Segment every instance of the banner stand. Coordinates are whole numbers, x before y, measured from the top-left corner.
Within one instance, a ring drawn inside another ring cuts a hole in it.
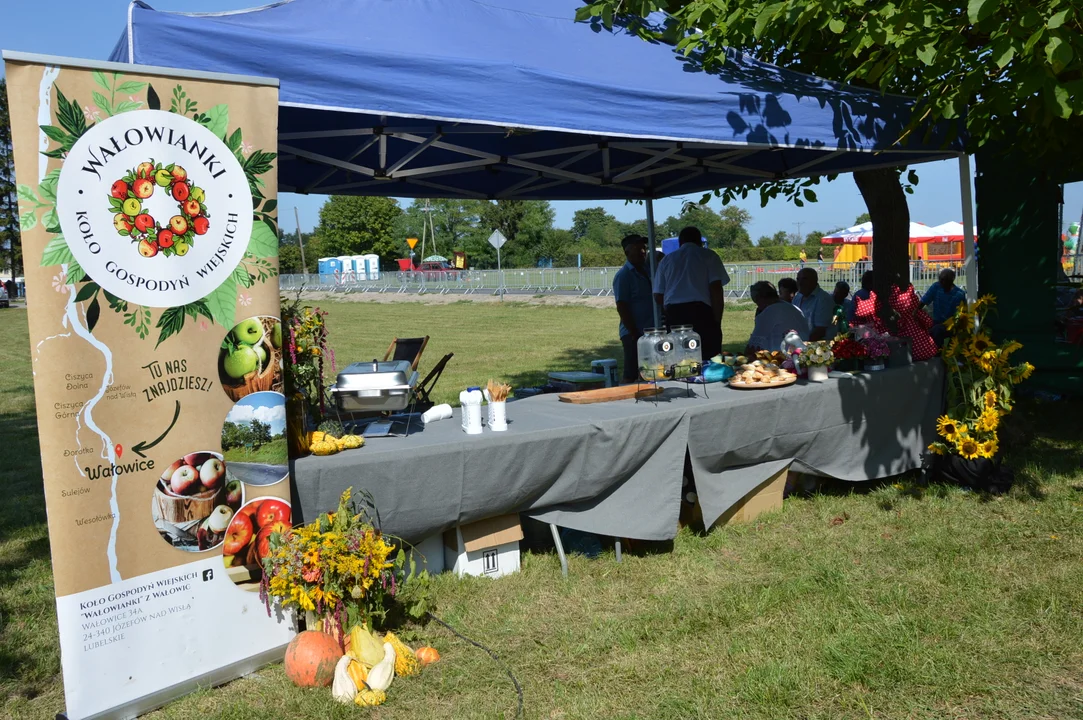
[[[219,685],[280,659],[296,628],[292,616],[270,616],[258,593],[271,536],[291,528],[289,467],[286,447],[283,343],[278,276],[277,169],[277,80],[4,52],[26,280],[29,333],[65,695],[65,720],[135,717],[199,688]]]

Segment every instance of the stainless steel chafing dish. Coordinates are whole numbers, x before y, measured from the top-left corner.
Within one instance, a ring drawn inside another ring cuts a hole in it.
[[[363,413],[404,410],[410,404],[418,379],[418,372],[413,370],[409,361],[373,362],[352,363],[337,374],[336,383],[330,389],[340,412]]]

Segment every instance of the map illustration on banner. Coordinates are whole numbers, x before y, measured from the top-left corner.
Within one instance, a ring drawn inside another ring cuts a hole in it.
[[[269,616],[258,596],[259,567],[269,535],[291,526],[287,463],[280,453],[283,366],[277,252],[277,82],[262,79],[200,76],[173,70],[5,54],[27,290],[32,363],[68,719],[134,716],[203,685],[222,683],[278,658],[294,631],[291,617]],[[264,506],[275,513],[265,532],[246,535],[236,529]],[[168,663],[160,662],[163,636],[187,648]]]

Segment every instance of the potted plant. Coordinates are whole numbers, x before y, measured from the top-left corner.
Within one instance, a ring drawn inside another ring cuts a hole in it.
[[[343,642],[350,627],[363,624],[370,629],[382,625],[395,605],[406,615],[417,618],[425,614],[427,607],[427,572],[417,572],[412,555],[400,550],[405,544],[397,538],[385,535],[378,528],[378,516],[369,494],[362,494],[360,504],[354,500],[352,487],[341,494],[337,511],[320,514],[316,521],[270,536],[269,543],[271,552],[263,561],[263,575],[260,585],[260,595],[270,615],[272,603],[305,614],[308,628],[322,630]]]
[[[864,364],[865,370],[871,372],[880,371],[884,369],[886,360],[891,352],[890,347],[883,337],[873,335],[862,340],[859,342],[866,350],[866,359]]]
[[[827,380],[830,366],[835,360],[829,341],[813,341],[806,344],[805,349],[798,355],[800,364],[808,369],[808,379],[812,382],[823,382]]]
[[[291,453],[295,457],[307,454],[309,450],[307,438],[308,430],[322,419],[325,413],[325,390],[327,383],[325,375],[325,359],[330,361],[332,375],[335,371],[335,359],[333,350],[329,345],[325,319],[327,312],[301,305],[299,299],[291,304],[283,303],[282,311],[284,375],[285,392],[287,399],[287,422]]]
[[[868,356],[864,345],[849,335],[837,337],[833,342],[831,348],[836,361],[834,368],[843,371],[855,371],[860,369],[862,360]]]
[[[1011,486],[1012,475],[1001,466],[998,430],[1002,421],[1012,410],[1012,394],[1015,385],[1030,377],[1035,367],[1028,363],[1011,364],[1011,355],[1023,347],[1013,340],[998,346],[989,338],[987,317],[996,304],[993,295],[983,295],[971,308],[962,303],[944,325],[951,334],[941,351],[947,374],[947,412],[937,420],[938,440],[930,444],[928,464],[935,478],[984,490],[1003,491]]]

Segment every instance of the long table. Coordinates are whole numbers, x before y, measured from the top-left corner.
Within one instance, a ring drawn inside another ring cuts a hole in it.
[[[425,425],[414,423],[407,437],[370,439],[364,448],[329,456],[300,458],[293,463],[294,516],[300,523],[334,507],[346,487],[370,491],[379,510],[383,530],[415,542],[449,528],[506,513],[521,512],[540,521],[602,535],[649,540],[671,540],[677,530],[686,453],[689,457],[707,527],[750,492],[786,466],[851,482],[892,476],[920,466],[922,453],[935,436],[935,419],[942,405],[944,366],[937,359],[880,372],[763,390],[737,390],[718,384],[691,386],[691,398],[683,384],[670,383],[660,399],[580,405],[561,403],[553,394],[508,403],[509,431],[469,436],[462,431],[458,409],[452,419]]]

